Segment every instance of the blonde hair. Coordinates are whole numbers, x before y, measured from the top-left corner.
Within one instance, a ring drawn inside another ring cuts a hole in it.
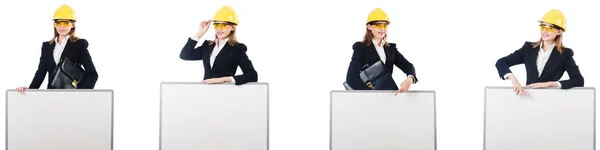
[[[374,38],[374,36],[371,30],[368,29],[368,26],[366,29],[366,32],[363,39],[362,43],[366,45],[366,46],[370,46],[372,42],[372,41]],[[385,46],[388,47],[391,45],[387,42],[387,33],[386,33],[382,40],[383,43],[385,43]]]
[[[555,39],[555,46],[557,50],[561,55],[562,53],[564,48],[567,48],[563,45],[562,40],[562,36],[563,38],[562,34],[560,35],[558,35]],[[543,42],[543,41],[540,37],[540,40],[533,44],[532,43],[533,48],[540,46]]]
[[[69,35],[69,41],[73,42],[77,42],[79,39],[79,38],[75,36],[75,32],[76,28],[73,26],[70,31],[68,35]],[[56,27],[53,27],[54,33],[53,37],[49,42],[49,44],[53,44],[58,37],[59,37],[59,33],[56,31]],[[71,24],[74,24],[75,22],[76,21],[70,20]]]

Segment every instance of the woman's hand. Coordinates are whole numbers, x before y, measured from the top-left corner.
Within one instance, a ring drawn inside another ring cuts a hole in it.
[[[24,93],[27,88],[26,86],[21,86],[23,87],[17,87],[16,90],[21,93]]]
[[[196,39],[197,37],[198,39],[202,37],[207,31],[210,26],[211,20],[205,20],[207,21],[202,21],[200,24],[199,30],[196,35]]]
[[[517,94],[515,95],[523,95],[528,96],[528,94],[525,90],[520,84],[518,80],[517,80],[515,76],[511,75],[510,77],[509,75],[509,78],[511,81],[513,85],[515,93]]]
[[[410,76],[406,78],[402,83],[400,89],[396,92],[394,96],[396,96],[400,93],[402,93],[409,90],[410,87],[414,81],[413,77],[410,77]]]
[[[219,78],[213,78],[202,81],[203,83],[212,84],[216,84],[228,82],[231,82],[231,77],[221,77]]]
[[[545,88],[554,87],[558,86],[556,82],[537,82],[539,83],[536,83],[532,84],[526,86],[529,88]]]

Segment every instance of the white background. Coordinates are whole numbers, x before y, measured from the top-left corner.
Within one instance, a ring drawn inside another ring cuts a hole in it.
[[[436,90],[438,106],[438,146],[440,150],[477,150],[482,148],[483,136],[483,95],[485,86],[510,86],[509,81],[501,81],[494,66],[497,59],[506,55],[521,47],[525,41],[534,41],[539,39],[538,19],[551,8],[559,8],[566,14],[568,25],[564,43],[575,51],[575,58],[585,79],[585,86],[592,87],[598,85],[597,57],[598,13],[596,1],[582,0],[531,0],[525,1],[429,0],[413,1],[383,0],[359,1],[307,0],[289,1],[273,0],[269,1],[229,0],[220,1],[196,0],[140,1],[125,0],[82,1],[68,0],[4,0],[0,2],[1,34],[0,39],[1,89],[10,89],[30,83],[38,64],[42,42],[50,39],[52,34],[52,14],[64,2],[75,8],[79,19],[77,35],[90,41],[89,49],[100,76],[96,89],[115,89],[115,150],[158,150],[159,128],[159,87],[161,81],[201,81],[203,74],[202,62],[182,61],[178,56],[188,37],[194,35],[201,21],[211,18],[222,5],[231,5],[239,15],[238,38],[249,47],[248,53],[259,75],[259,82],[270,83],[271,116],[270,149],[275,150],[327,150],[329,139],[329,90],[342,90],[354,42],[362,39],[367,14],[376,7],[381,7],[388,13],[392,23],[389,30],[389,40],[399,44],[399,49],[415,66],[420,83],[412,86],[410,90]],[[523,65],[512,68],[523,85],[526,79]],[[396,82],[400,82],[405,78],[399,69],[395,71]]]

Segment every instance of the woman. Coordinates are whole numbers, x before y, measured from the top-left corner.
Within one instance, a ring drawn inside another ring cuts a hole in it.
[[[566,89],[584,86],[584,79],[580,73],[579,69],[573,58],[574,53],[572,49],[565,47],[562,42],[564,32],[566,31],[565,17],[560,10],[552,9],[543,16],[539,21],[541,38],[536,42],[527,42],[518,50],[509,55],[499,59],[495,65],[501,78],[504,80],[511,79],[516,95],[528,95],[517,79],[512,73],[509,67],[520,64],[524,64],[527,72],[527,81],[526,83],[528,88],[539,88],[556,87]],[[570,78],[569,80],[558,81],[563,75],[566,70]]]
[[[389,73],[392,73],[394,65],[400,68],[408,76],[402,83],[400,89],[396,87],[395,90],[398,90],[394,95],[408,90],[410,86],[418,81],[416,77],[415,69],[412,63],[411,63],[396,49],[396,44],[387,42],[387,28],[390,23],[388,16],[382,9],[377,8],[371,12],[368,17],[366,27],[366,32],[362,42],[356,42],[353,46],[353,50],[354,50],[351,62],[346,77],[347,84],[355,90],[370,90],[370,88],[363,82],[359,76],[362,67],[366,65],[372,65],[381,60],[385,65]]]
[[[218,10],[212,20],[203,21],[200,25],[200,29],[194,37],[190,37],[180,53],[180,58],[183,60],[203,60],[204,64],[204,83],[212,84],[221,83],[232,83],[239,85],[257,81],[257,73],[246,53],[247,49],[246,45],[242,44],[237,41],[235,32],[238,21],[237,16],[233,9],[227,6],[223,6],[220,10]],[[207,31],[212,21],[216,34],[214,41],[205,40],[200,47],[195,48],[199,40]],[[235,75],[238,65],[244,73],[241,75]]]
[[[16,88],[18,92],[23,92],[27,89],[38,89],[41,85],[47,73],[49,74],[48,79],[48,89],[52,89],[51,84],[55,74],[53,73],[57,64],[65,57],[74,62],[75,63],[82,64],[85,70],[82,81],[77,84],[79,89],[94,89],[98,76],[93,61],[87,48],[88,44],[87,40],[79,38],[75,36],[75,26],[76,18],[73,9],[67,5],[63,5],[56,10],[53,18],[54,24],[54,37],[49,41],[43,43],[39,65],[32,82],[29,87],[24,86]]]

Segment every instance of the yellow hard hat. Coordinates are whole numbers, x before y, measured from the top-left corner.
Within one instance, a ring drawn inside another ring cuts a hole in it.
[[[75,16],[75,10],[74,12],[73,8],[69,7],[69,5],[64,4],[57,9],[56,8],[56,12],[54,12],[54,17],[51,18],[54,20],[59,20],[57,19],[66,20],[70,20],[77,21],[77,18]]]
[[[367,20],[367,25],[369,22],[376,21],[387,21],[388,23],[390,22],[387,14],[380,8],[376,8],[370,13]]]
[[[561,11],[556,9],[552,9],[545,14],[539,22],[543,22],[552,24],[557,26],[561,28],[566,31],[566,19],[562,12]]]
[[[223,6],[223,7],[219,9],[216,13],[213,18],[213,21],[221,21],[233,23],[237,25],[238,23],[238,19],[237,15],[233,9],[231,7],[227,6]]]
[[[65,4],[61,5],[56,11],[54,15],[53,20],[71,20],[76,21],[76,18],[74,10],[69,6]]]

